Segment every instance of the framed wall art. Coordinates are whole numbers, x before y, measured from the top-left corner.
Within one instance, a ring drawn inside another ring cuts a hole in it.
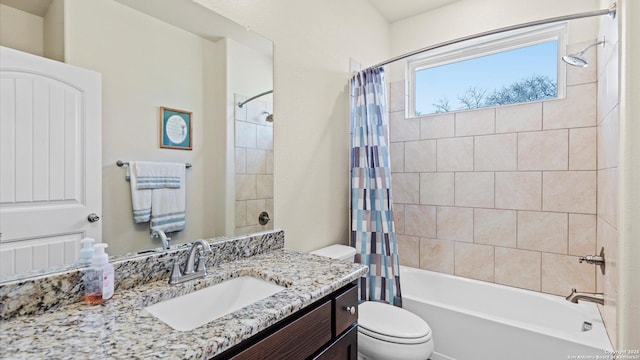
[[[160,147],[165,148],[187,150],[192,150],[192,112],[166,107],[160,107]]]

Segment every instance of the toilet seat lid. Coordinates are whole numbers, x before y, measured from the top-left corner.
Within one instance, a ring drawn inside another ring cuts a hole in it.
[[[385,303],[371,301],[367,301],[360,304],[358,308],[359,315],[358,320],[359,329],[362,333],[381,340],[397,343],[406,343],[411,344],[429,341],[431,337],[431,330],[428,324],[422,319],[416,315],[404,309]]]

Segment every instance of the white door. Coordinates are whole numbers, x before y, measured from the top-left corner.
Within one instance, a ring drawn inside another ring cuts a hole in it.
[[[0,46],[0,276],[53,266],[74,263],[79,252],[79,240],[87,236],[101,242],[101,221],[95,219],[101,216],[101,75],[95,72]]]

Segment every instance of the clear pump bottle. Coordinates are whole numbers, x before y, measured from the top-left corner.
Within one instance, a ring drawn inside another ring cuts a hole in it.
[[[93,246],[95,253],[91,261],[91,267],[86,271],[84,276],[85,298],[85,302],[89,304],[101,304],[112,297],[114,292],[114,268],[108,261],[108,255],[104,252],[108,244],[103,243],[93,244]]]

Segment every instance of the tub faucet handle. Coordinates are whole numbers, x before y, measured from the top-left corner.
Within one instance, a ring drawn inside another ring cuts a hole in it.
[[[601,269],[602,274],[604,275],[605,273],[605,259],[604,248],[602,247],[599,255],[588,255],[579,257],[578,261],[581,263],[585,262],[589,264],[599,265]]]

